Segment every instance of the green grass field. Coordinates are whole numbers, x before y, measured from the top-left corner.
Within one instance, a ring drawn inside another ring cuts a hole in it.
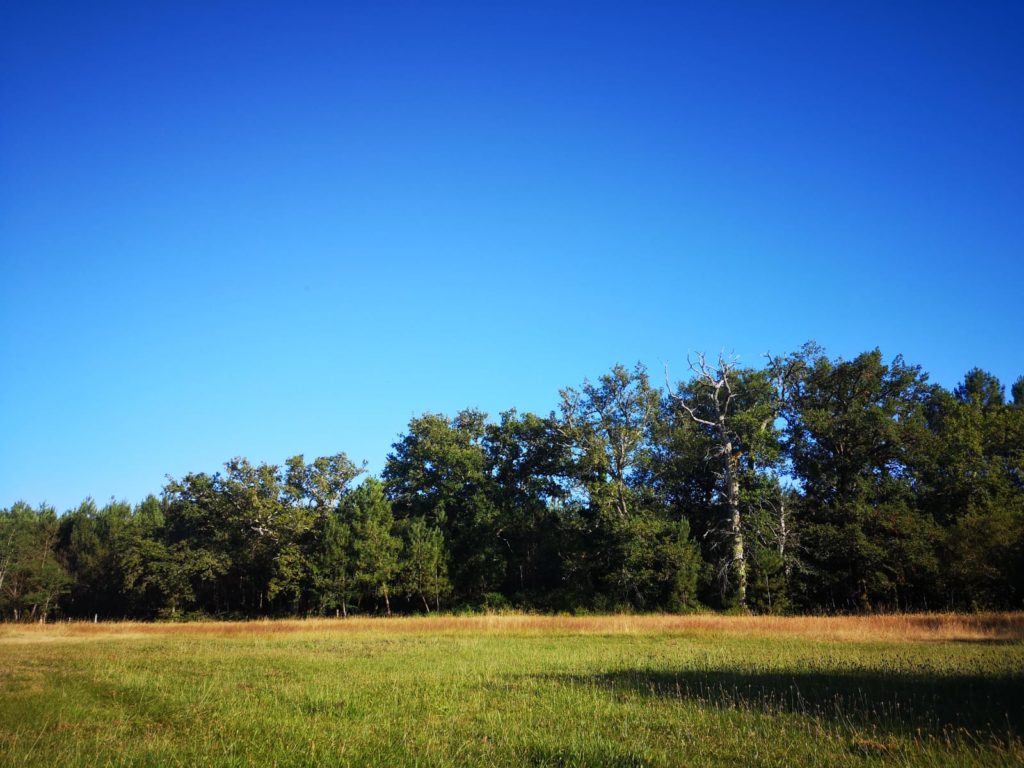
[[[714,617],[505,617],[269,622],[246,624],[0,626],[0,764],[42,766],[171,765],[434,765],[567,766],[1022,765],[1024,757],[1024,615],[970,617],[890,617],[831,619],[773,619]]]

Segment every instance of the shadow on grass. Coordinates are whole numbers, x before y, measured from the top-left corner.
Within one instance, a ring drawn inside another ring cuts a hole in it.
[[[947,639],[931,641],[932,642],[939,642],[949,644],[982,645],[1003,645],[1007,646],[1018,645],[1022,642],[1018,639],[998,638],[957,638],[955,639]]]
[[[747,710],[771,714],[795,713],[850,727],[871,729],[883,733],[912,733],[980,738],[1019,739],[1024,735],[1024,673],[1000,676],[967,675],[938,676],[862,671],[810,672],[806,671],[748,672],[731,670],[677,671],[631,669],[587,676],[545,676],[562,684],[605,688],[612,692],[686,701],[720,709]]]

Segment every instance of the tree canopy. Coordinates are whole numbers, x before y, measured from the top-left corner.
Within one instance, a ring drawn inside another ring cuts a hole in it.
[[[841,612],[926,609],[1019,609],[1024,607],[1024,376],[1007,389],[994,375],[974,367],[952,391],[932,383],[920,367],[871,349],[847,361],[812,345],[746,368],[735,359],[696,357],[682,380],[655,387],[645,367],[616,365],[604,376],[561,390],[557,409],[546,415],[508,410],[493,419],[478,410],[416,416],[394,444],[379,479],[341,453],[307,461],[299,454],[278,465],[230,459],[219,473],[187,473],[140,502],[83,503],[65,512],[21,502],[0,511],[0,618],[37,621],[55,617],[154,618],[378,614],[488,608],[552,611],[686,611],[701,607],[756,612]]]

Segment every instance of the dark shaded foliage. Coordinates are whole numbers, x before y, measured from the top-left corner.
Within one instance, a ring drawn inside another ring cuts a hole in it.
[[[760,370],[720,358],[717,367],[701,357],[692,377],[664,391],[652,386],[645,368],[616,366],[599,380],[561,391],[560,409],[545,416],[508,410],[494,422],[478,410],[416,416],[391,450],[381,478],[354,483],[363,470],[342,454],[306,461],[298,455],[279,466],[232,459],[219,474],[189,473],[136,506],[114,501],[100,508],[90,500],[64,514],[20,503],[0,512],[0,617],[11,619],[222,616],[226,617],[407,612],[483,607],[581,611],[685,611],[704,606],[757,613],[1024,608],[1024,376],[1012,386],[1012,403],[997,378],[975,367],[953,391],[934,385],[920,368],[870,350],[850,360],[832,359],[811,343],[792,355],[771,358]],[[756,690],[771,681],[746,681]]]

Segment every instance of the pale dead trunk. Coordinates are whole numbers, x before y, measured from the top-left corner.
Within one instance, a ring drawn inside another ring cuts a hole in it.
[[[729,512],[729,526],[731,542],[731,559],[736,582],[736,595],[738,603],[742,606],[746,606],[747,580],[747,567],[741,517],[738,457],[733,454],[731,442],[725,441],[724,450],[726,454],[726,475],[727,497]]]
[[[739,605],[746,607],[747,593],[747,567],[740,501],[740,456],[733,443],[738,439],[731,425],[733,413],[730,409],[734,396],[730,379],[735,363],[727,360],[724,355],[720,355],[717,370],[707,363],[705,356],[700,353],[696,362],[690,361],[690,368],[697,376],[702,385],[707,387],[709,404],[715,410],[708,418],[698,415],[697,405],[690,405],[683,396],[673,395],[673,399],[684,409],[694,423],[703,425],[713,431],[718,450],[717,454],[724,462],[724,489],[728,510],[727,532],[729,549],[726,572],[735,580],[735,593]],[[767,429],[770,420],[761,426]],[[666,385],[668,377],[666,368]]]
[[[623,484],[621,481],[617,483],[617,490],[618,510],[622,519],[628,519],[628,509],[625,498]]]
[[[785,493],[780,496],[779,515],[779,525],[778,550],[783,567],[784,575],[788,582],[790,575],[791,567],[786,556],[788,545],[788,537],[787,516],[785,502]]]
[[[435,592],[435,607],[437,612],[440,612],[440,595],[439,572],[439,567],[438,563],[435,563],[435,572],[434,576],[435,580],[434,584]]]
[[[3,556],[0,560],[0,591],[2,591],[4,581],[9,567],[12,560],[12,554],[14,535],[13,528],[12,526],[12,531],[4,548]]]

